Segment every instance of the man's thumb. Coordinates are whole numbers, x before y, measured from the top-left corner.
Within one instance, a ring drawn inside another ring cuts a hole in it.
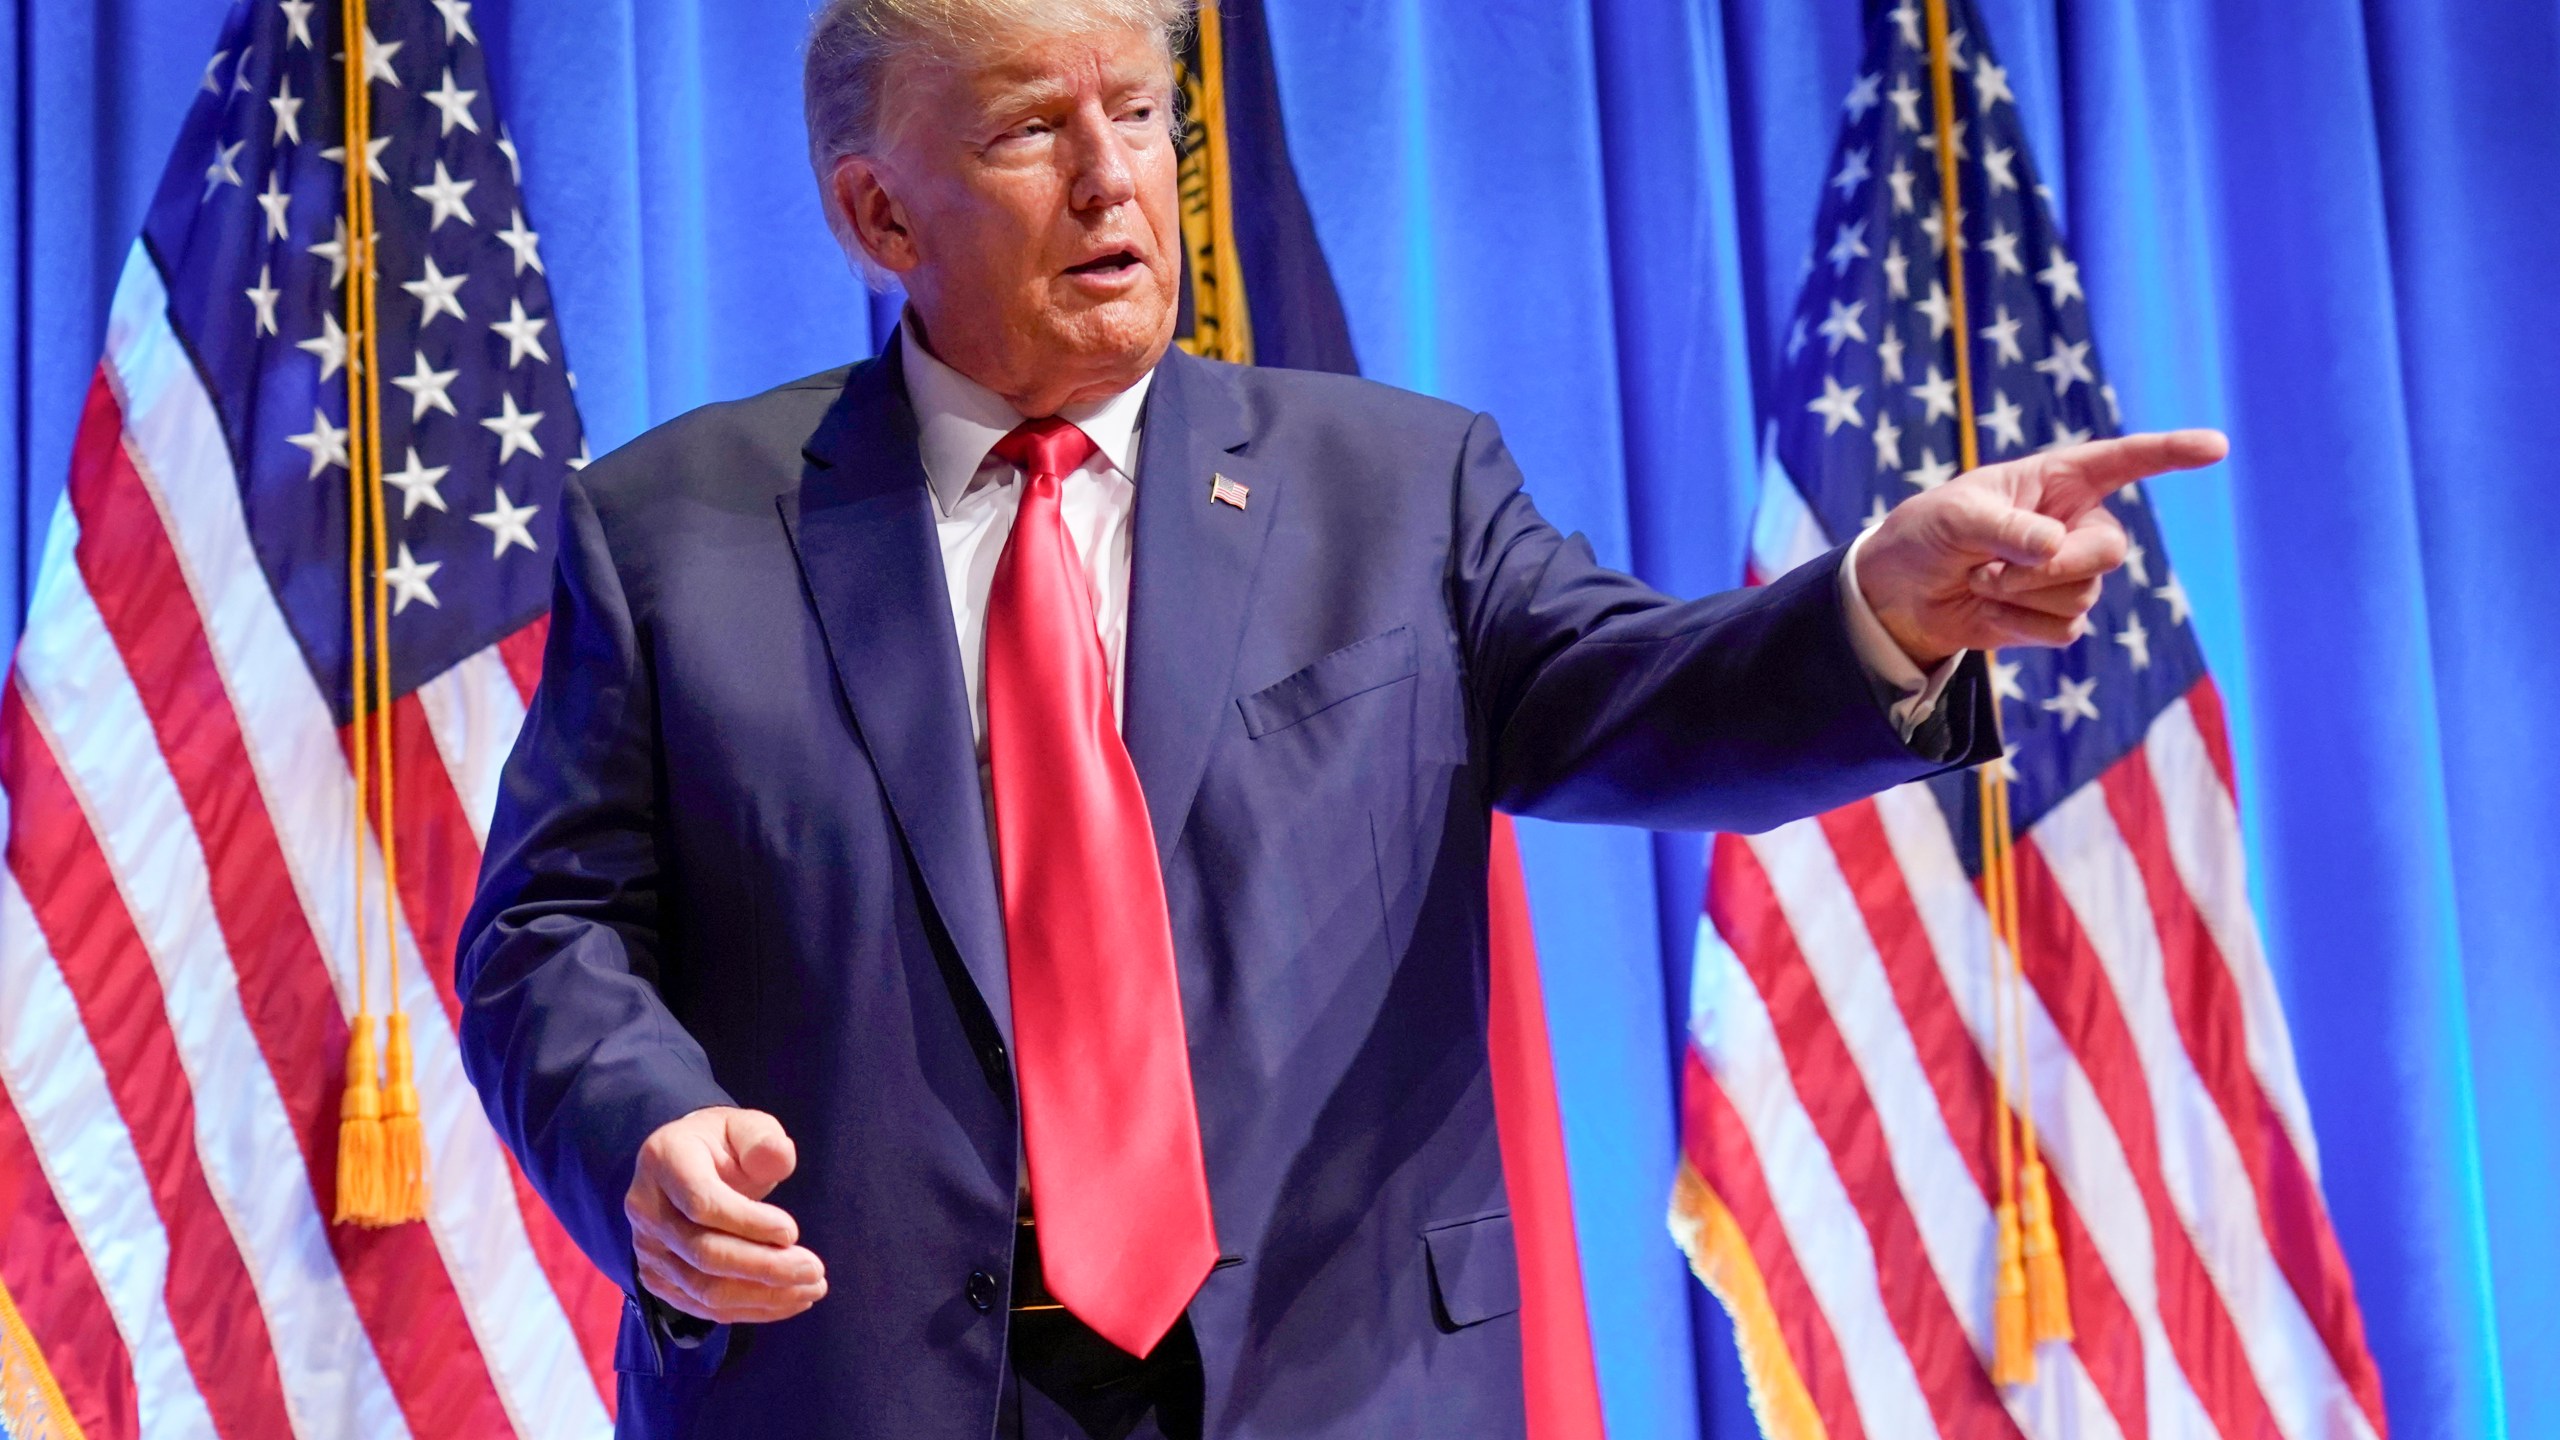
[[[726,1117],[726,1138],[740,1182],[736,1188],[751,1199],[761,1200],[796,1168],[796,1147],[776,1118],[763,1112],[739,1109]]]

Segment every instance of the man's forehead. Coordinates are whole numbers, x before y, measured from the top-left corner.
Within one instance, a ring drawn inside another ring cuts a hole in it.
[[[1111,29],[1081,34],[1031,36],[988,44],[973,55],[946,63],[947,74],[963,91],[984,102],[999,102],[1055,93],[1071,93],[1094,83],[1109,91],[1161,84],[1169,78],[1171,64],[1159,36],[1141,29]]]

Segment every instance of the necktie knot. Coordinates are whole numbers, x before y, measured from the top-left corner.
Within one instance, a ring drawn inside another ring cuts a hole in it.
[[[1032,476],[1064,477],[1080,467],[1098,448],[1089,436],[1072,423],[1054,416],[1026,421],[998,441],[991,453]]]

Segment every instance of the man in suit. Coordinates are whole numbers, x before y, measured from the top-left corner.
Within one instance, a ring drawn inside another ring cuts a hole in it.
[[[1673,828],[1762,828],[1998,751],[1981,647],[2063,643],[2125,546],[2101,499],[2136,476],[2219,458],[2216,435],[2137,436],[1988,468],[1913,498],[1863,539],[1759,590],[1681,604],[1609,571],[1538,516],[1490,418],[1357,379],[1226,367],[1170,350],[1180,263],[1168,50],[1182,0],[833,0],[817,18],[806,75],[813,155],[832,222],[858,264],[902,281],[911,306],[899,337],[875,360],[681,418],[597,463],[569,486],[545,676],[508,772],[460,962],[466,1061],[501,1132],[584,1248],[630,1295],[617,1354],[625,1435],[1497,1437],[1521,1433],[1517,1283],[1485,1054],[1488,811]]]

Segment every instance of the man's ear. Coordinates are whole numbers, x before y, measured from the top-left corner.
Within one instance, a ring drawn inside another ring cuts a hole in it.
[[[886,173],[874,158],[857,154],[840,159],[830,179],[836,201],[860,246],[874,263],[896,275],[914,269],[921,259],[909,226],[907,212],[888,189]]]

